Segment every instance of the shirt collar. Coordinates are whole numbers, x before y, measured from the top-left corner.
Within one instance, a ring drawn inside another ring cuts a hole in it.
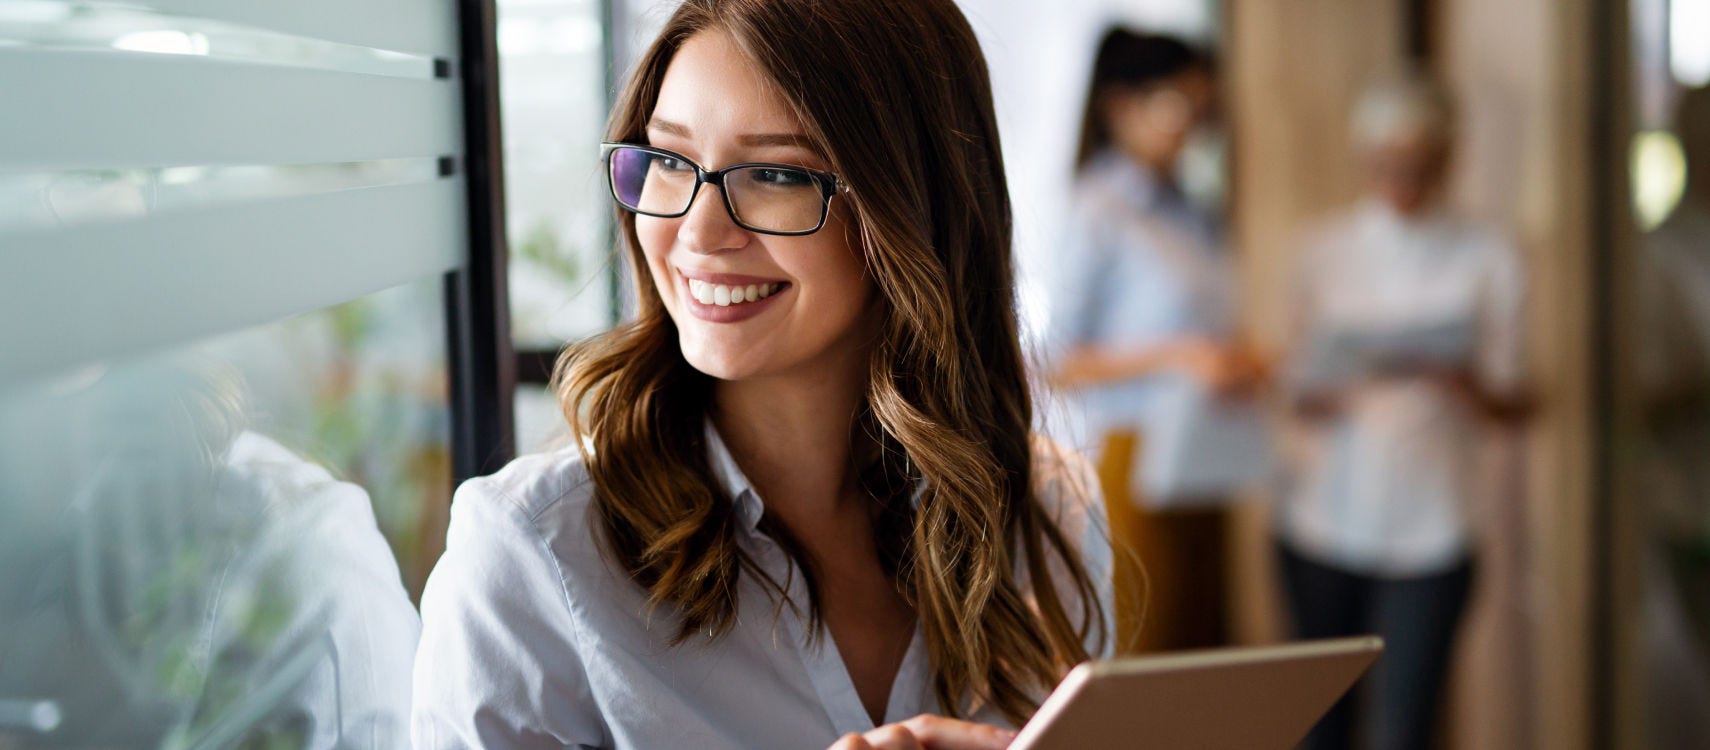
[[[739,520],[746,531],[755,532],[764,513],[764,505],[753,484],[740,469],[710,417],[705,420],[704,431],[708,462],[716,480],[735,505]],[[917,509],[928,487],[926,480],[920,479],[916,484],[911,495],[911,503]]]
[[[705,440],[708,460],[712,471],[721,488],[735,503],[738,517],[745,530],[752,532],[757,528],[764,511],[761,501],[751,482],[743,473],[709,417],[705,422]]]

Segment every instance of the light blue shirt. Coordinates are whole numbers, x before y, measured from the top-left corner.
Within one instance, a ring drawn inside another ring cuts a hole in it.
[[[493,476],[468,481],[456,492],[446,552],[431,575],[422,599],[423,630],[415,677],[412,735],[416,748],[656,748],[821,750],[845,734],[874,728],[831,637],[809,640],[806,623],[749,577],[740,578],[736,627],[718,640],[695,639],[672,648],[676,624],[665,611],[650,616],[644,591],[603,557],[594,539],[593,484],[577,452],[573,448],[518,459]],[[1035,450],[1039,495],[1070,540],[1079,542],[1086,565],[1110,613],[1110,548],[1095,483],[1084,461],[1068,471],[1053,450]],[[789,581],[792,600],[806,603],[805,585],[780,547],[757,529],[765,507],[709,424],[707,455],[722,490],[737,503],[742,547],[776,580]],[[923,636],[917,631],[894,681],[885,715],[887,724],[923,713],[938,713]],[[1002,717],[989,710],[973,718],[1002,726]]]
[[[1050,348],[1056,357],[1076,346],[1112,346],[1138,350],[1185,336],[1225,339],[1232,331],[1234,272],[1213,222],[1175,190],[1160,182],[1146,168],[1110,150],[1095,156],[1076,182],[1073,210],[1050,287]],[[1085,389],[1078,394],[1084,421],[1078,444],[1089,445],[1107,430],[1136,429],[1143,433],[1158,433],[1180,400],[1192,396],[1193,386],[1184,375],[1164,373]],[[1135,488],[1155,484],[1155,476],[1135,476]]]

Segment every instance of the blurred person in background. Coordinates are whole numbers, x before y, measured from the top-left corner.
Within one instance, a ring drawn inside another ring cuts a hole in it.
[[[1205,430],[1208,405],[1250,391],[1261,375],[1256,360],[1237,344],[1233,332],[1234,269],[1223,247],[1218,220],[1187,197],[1177,178],[1183,155],[1196,131],[1210,120],[1215,104],[1214,64],[1208,55],[1177,39],[1112,28],[1098,47],[1084,112],[1070,222],[1064,234],[1050,300],[1054,384],[1078,393],[1084,410],[1086,435],[1096,441],[1106,495],[1132,499],[1132,503],[1110,502],[1114,536],[1134,549],[1145,572],[1144,604],[1127,598],[1136,586],[1119,580],[1119,636],[1124,649],[1146,651],[1218,645],[1226,640],[1225,505],[1242,476],[1179,472],[1180,466],[1243,468],[1238,456],[1195,448],[1185,433]],[[1263,437],[1248,425],[1234,426],[1251,440]],[[1137,624],[1135,608],[1147,613]]]
[[[1375,632],[1386,640],[1386,654],[1368,683],[1369,695],[1345,697],[1308,737],[1308,748],[1353,747],[1356,718],[1353,700],[1367,702],[1366,748],[1429,748],[1444,676],[1474,574],[1473,512],[1476,451],[1486,425],[1519,415],[1523,383],[1522,274],[1520,256],[1503,238],[1456,215],[1443,202],[1455,133],[1455,112],[1444,89],[1425,77],[1406,74],[1371,87],[1357,103],[1350,125],[1367,177],[1367,198],[1312,233],[1298,257],[1291,300],[1287,395],[1300,430],[1278,516],[1280,569],[1299,638],[1318,638]]]
[[[1644,399],[1639,452],[1643,459],[1641,495],[1646,503],[1644,582],[1644,650],[1646,654],[1653,747],[1666,749],[1710,747],[1710,669],[1710,460],[1710,310],[1710,88],[1700,87],[1683,92],[1676,109],[1676,132],[1685,153],[1688,173],[1683,197],[1673,212],[1644,240],[1640,275],[1637,379]]]

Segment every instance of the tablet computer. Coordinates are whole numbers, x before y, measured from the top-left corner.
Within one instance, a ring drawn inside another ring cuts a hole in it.
[[[1184,652],[1085,663],[1075,668],[1051,694],[1009,747],[1013,750],[1114,750],[1120,748],[1283,750],[1295,747],[1314,724],[1378,657],[1384,647],[1378,637],[1357,637],[1271,646]]]

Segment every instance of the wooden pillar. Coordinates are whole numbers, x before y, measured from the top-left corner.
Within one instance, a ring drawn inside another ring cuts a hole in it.
[[[1484,734],[1461,733],[1468,747],[1513,747],[1518,739],[1533,747],[1573,749],[1589,747],[1593,735],[1591,675],[1595,664],[1592,620],[1594,467],[1597,435],[1594,420],[1594,287],[1596,118],[1591,93],[1594,87],[1593,0],[1442,0],[1437,68],[1461,98],[1463,135],[1454,194],[1460,209],[1509,229],[1526,255],[1530,294],[1528,317],[1538,412],[1527,432],[1524,453],[1525,478],[1520,493],[1519,573],[1509,602],[1521,615],[1518,631],[1489,641],[1482,665],[1490,678],[1500,679],[1506,666],[1522,667],[1506,694],[1490,694],[1489,700],[1523,713],[1524,725]],[[1483,726],[1492,727],[1501,717],[1488,717]],[[1530,656],[1516,665],[1517,652]]]

